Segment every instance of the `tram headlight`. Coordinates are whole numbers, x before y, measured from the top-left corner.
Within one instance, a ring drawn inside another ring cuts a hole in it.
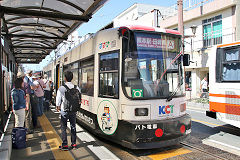
[[[148,108],[135,108],[135,116],[148,116]]]

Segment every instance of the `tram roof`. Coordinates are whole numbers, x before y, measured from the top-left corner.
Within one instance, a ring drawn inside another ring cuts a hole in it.
[[[47,55],[59,45],[62,41],[67,40],[68,35],[72,32],[83,23],[89,21],[94,13],[104,5],[107,0],[0,0],[0,15],[4,14],[3,15],[3,21],[2,35],[6,37],[9,42],[11,51],[15,57],[17,63],[38,63],[42,61],[45,57]]]

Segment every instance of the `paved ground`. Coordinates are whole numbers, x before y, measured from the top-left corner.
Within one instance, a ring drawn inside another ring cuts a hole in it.
[[[62,151],[58,149],[58,146],[61,145],[60,130],[60,124],[59,113],[55,113],[51,111],[48,111],[42,116],[38,118],[41,127],[36,129],[33,134],[27,134],[27,148],[23,149],[13,149],[11,157],[12,160],[26,159],[31,160],[40,160],[47,159],[45,160],[54,159],[68,159],[66,160],[75,159],[87,160],[104,159],[118,159],[117,157],[104,147],[98,144],[95,140],[89,141],[81,140],[83,136],[77,138],[77,149],[72,149],[68,151]],[[77,126],[77,135],[79,136],[80,133],[86,135],[86,132],[79,126]],[[69,128],[68,130],[68,138],[69,146],[71,141],[70,138]]]

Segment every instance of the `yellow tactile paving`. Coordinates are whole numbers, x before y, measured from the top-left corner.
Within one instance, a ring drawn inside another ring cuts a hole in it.
[[[62,142],[61,139],[52,126],[45,115],[44,115],[40,117],[39,116],[39,121],[42,128],[47,139],[48,144],[49,144],[54,156],[56,160],[64,159],[65,160],[72,160],[74,159],[70,152],[68,151],[63,151],[59,150],[59,144],[60,146]]]
[[[192,152],[192,151],[187,149],[182,148],[176,149],[175,149],[167,151],[166,151],[159,153],[147,156],[150,158],[154,160],[160,160],[176,156],[186,154]]]

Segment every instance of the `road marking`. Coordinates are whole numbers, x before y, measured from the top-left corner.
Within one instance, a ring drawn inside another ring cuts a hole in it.
[[[98,158],[102,160],[121,160],[113,154],[113,153],[103,146],[99,146],[89,145],[87,147],[96,155],[97,155]]]
[[[119,158],[106,148],[106,147],[98,145],[94,145],[90,144],[92,145],[87,145],[88,149],[90,149],[99,159],[104,160],[119,160]],[[96,144],[96,140],[87,132],[81,127],[77,124],[76,125],[77,136],[83,143],[90,142],[95,142]],[[70,124],[68,121],[67,126],[70,130]]]
[[[206,111],[206,109],[199,108],[193,107],[187,107],[186,109],[188,110],[189,109],[202,111]]]
[[[190,119],[193,121],[202,123],[209,124],[215,126],[217,126],[226,127],[221,125],[216,124],[203,121],[195,119]],[[229,128],[228,126],[227,128]]]
[[[187,111],[200,113],[205,113],[205,112],[193,110],[192,109],[188,109]]]
[[[172,157],[181,155],[189,153],[193,152],[192,151],[187,149],[181,148],[177,149],[175,149],[167,151],[161,152],[156,154],[150,155],[148,157],[154,160],[160,160]]]
[[[238,130],[237,129],[230,127],[225,126],[216,124],[203,121],[195,119],[190,119],[193,121],[202,123],[209,124],[214,126],[221,127],[234,130]]]
[[[74,159],[70,152],[68,151],[63,151],[59,150],[59,146],[60,146],[62,142],[61,139],[54,129],[49,121],[45,115],[43,114],[44,115],[38,118],[41,126],[47,139],[48,144],[49,144],[53,154],[56,160],[57,159],[61,159],[74,160]]]

